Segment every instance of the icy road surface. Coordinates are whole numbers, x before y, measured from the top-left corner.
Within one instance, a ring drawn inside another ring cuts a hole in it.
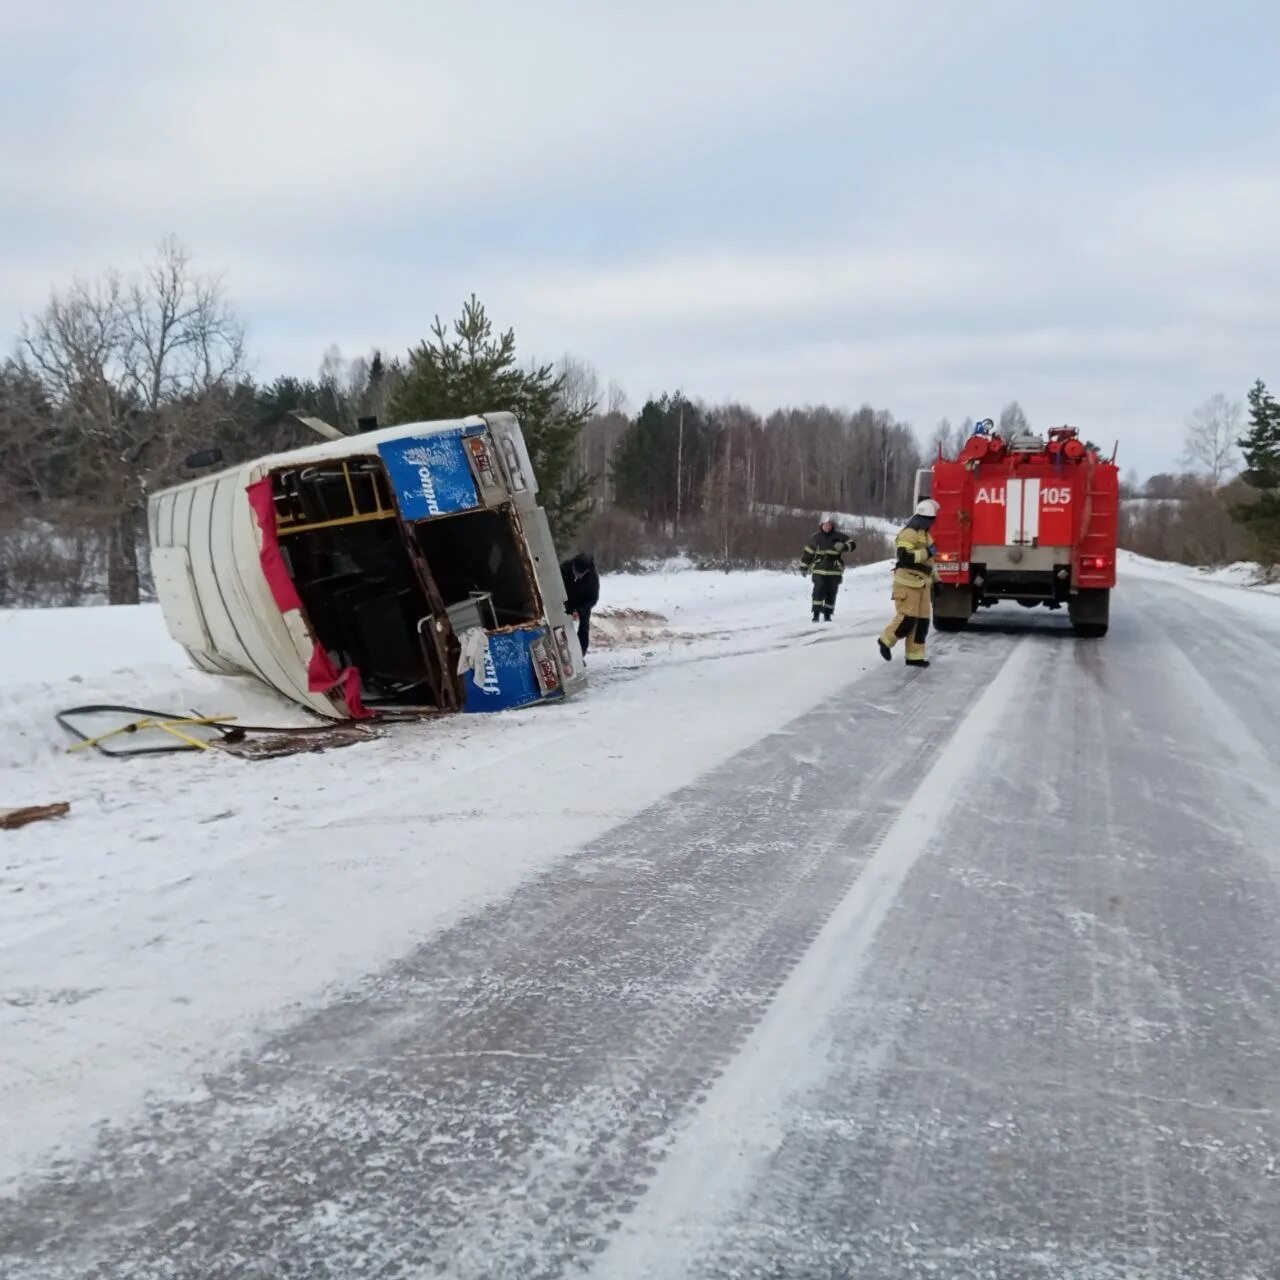
[[[703,640],[638,663],[611,653],[568,727],[518,722],[549,767],[549,797],[502,789],[537,778],[517,749],[442,812],[372,795],[342,816],[321,799],[294,839],[319,841],[314,877],[335,876],[365,931],[384,917],[394,955],[315,994],[290,965],[293,948],[322,965],[326,937],[308,942],[288,900],[248,918],[291,939],[273,951],[240,922],[278,850],[267,813],[231,830],[248,848],[168,891],[135,872],[107,922],[82,905],[73,929],[34,915],[17,943],[0,938],[0,1007],[16,991],[0,1050],[1,1152],[22,1158],[0,1207],[0,1274],[7,1280],[254,1277],[723,1277],[1272,1280],[1280,1271],[1280,707],[1272,655],[1280,641],[1280,601],[1130,564],[1104,642],[1076,642],[1057,618],[1002,608],[965,635],[940,637],[924,674],[878,662],[870,638],[883,620],[882,583],[855,579],[841,624],[827,631],[777,622],[785,647],[748,639],[772,605],[752,601],[721,641]],[[448,912],[400,863],[466,831],[495,848]],[[379,952],[291,864],[297,907],[358,968]],[[174,1013],[163,940],[147,951],[142,922],[160,939],[194,930],[207,968]],[[287,765],[275,778],[352,776],[365,757],[406,769],[401,740]],[[244,1027],[231,1057],[199,1042],[200,1013]],[[388,841],[409,851],[365,880],[340,863]],[[121,1061],[133,1053],[148,1094],[135,1106]],[[411,946],[404,903],[406,885],[427,922]],[[227,960],[199,912],[225,921]],[[469,748],[497,751],[486,724]],[[518,842],[522,826],[542,840],[542,853]],[[504,838],[521,869],[501,870]],[[270,1000],[224,987],[265,985]],[[74,884],[51,890],[67,910]]]

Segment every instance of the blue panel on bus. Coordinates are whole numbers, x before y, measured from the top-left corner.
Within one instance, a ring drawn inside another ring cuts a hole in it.
[[[436,435],[406,438],[380,443],[378,448],[391,480],[401,512],[406,520],[416,521],[476,508],[480,503],[462,439],[462,430],[455,430]]]
[[[523,629],[515,631],[489,635],[487,660],[479,673],[469,670],[464,673],[465,698],[463,710],[467,712],[499,711],[539,701],[542,696],[535,671],[531,648],[535,641],[547,634],[544,630]]]

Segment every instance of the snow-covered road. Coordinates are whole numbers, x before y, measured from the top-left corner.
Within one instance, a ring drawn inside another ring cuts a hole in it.
[[[1280,600],[1130,562],[1104,642],[1076,642],[1058,618],[1005,609],[934,645],[930,672],[880,664],[870,639],[884,615],[883,571],[859,571],[830,630],[795,624],[795,582],[763,575],[618,583],[619,603],[664,611],[682,637],[600,655],[590,694],[570,708],[400,732],[371,746],[261,765],[177,759],[159,767],[55,759],[37,749],[38,672],[9,698],[10,719],[36,747],[11,747],[12,786],[39,800],[49,785],[76,786],[81,816],[6,838],[0,893],[1,1274],[7,1279],[213,1277],[876,1277],[1264,1280],[1280,1273],[1280,699],[1274,677]],[[86,678],[96,695],[110,687],[110,663]]]

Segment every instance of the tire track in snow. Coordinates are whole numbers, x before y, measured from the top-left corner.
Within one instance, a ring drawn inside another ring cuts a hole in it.
[[[446,1271],[454,1276],[555,1276],[589,1261],[643,1193],[678,1123],[700,1104],[871,860],[881,875],[893,861],[876,847],[970,708],[992,688],[1014,641],[993,636],[969,653],[953,645],[945,679],[893,666],[879,678],[898,698],[864,703],[865,679],[593,843],[509,899],[433,939],[409,957],[282,1035],[259,1056],[209,1080],[204,1095],[186,1105],[159,1109],[142,1124],[108,1130],[90,1163],[62,1168],[0,1211],[0,1267],[7,1279],[298,1276],[308,1279]]]
[[[683,1226],[693,1205],[702,1221],[721,1222],[760,1171],[760,1159],[779,1141],[776,1125],[790,1095],[824,1077],[826,1023],[856,991],[861,969],[903,883],[943,823],[966,778],[981,765],[983,748],[1003,715],[1026,693],[1032,648],[1024,641],[960,722],[799,964],[792,971],[757,1028],[694,1118],[680,1130],[678,1141],[637,1212],[631,1215],[591,1274],[599,1280],[651,1280],[695,1274],[695,1257],[707,1241]],[[741,1133],[735,1160],[725,1161],[724,1134]]]
[[[646,1274],[691,1277],[875,1276],[877,1280],[1263,1280],[1280,1272],[1280,957],[1280,894],[1264,860],[1275,839],[1275,795],[1268,830],[1255,766],[1238,770],[1252,743],[1242,735],[1224,755],[1218,739],[1239,733],[1210,697],[1186,696],[1178,654],[1144,622],[1163,599],[1119,601],[1111,636],[1102,644],[1046,634],[1027,638],[1038,679],[983,759],[966,797],[903,885],[855,987],[830,1021],[830,1044],[815,1085],[798,1076],[782,1109],[775,1095],[750,1096],[719,1131],[696,1118],[709,1176],[687,1205],[667,1204],[668,1250],[648,1245],[649,1272],[609,1267],[628,1257],[629,1235],[599,1261],[600,1276]],[[719,1223],[705,1221],[704,1198],[743,1164],[748,1168]],[[663,1225],[645,1201],[623,1230]],[[1194,614],[1177,625],[1207,629]]]
[[[1176,689],[1180,698],[1191,701],[1200,711],[1206,731],[1217,740],[1223,758],[1232,762],[1227,774],[1249,778],[1267,808],[1264,826],[1275,827],[1274,798],[1280,788],[1280,726],[1274,708],[1274,665],[1258,662],[1259,638],[1254,632],[1218,634],[1191,621],[1182,613],[1167,618],[1157,640],[1170,688]],[[1152,613],[1160,608],[1159,596],[1148,586],[1141,589]],[[1204,610],[1205,601],[1188,591],[1183,594]],[[1272,849],[1269,838],[1260,848]]]
[[[766,643],[726,649],[715,647],[715,639],[701,636],[687,642],[661,641],[643,645],[612,646],[604,651],[612,656],[636,652],[643,654],[648,650],[666,649],[663,668],[720,663],[726,657],[734,658],[759,655],[834,643],[846,643],[851,639],[865,639],[878,636],[883,629],[882,622],[865,620],[851,626],[819,630],[824,624],[814,624],[785,633],[781,639],[776,638],[776,629],[760,627],[761,631],[769,630],[773,637]],[[593,672],[591,679],[597,686],[621,684],[651,671],[653,665],[642,656],[640,661],[627,665],[616,663]],[[684,651],[678,657],[673,653],[677,649]]]

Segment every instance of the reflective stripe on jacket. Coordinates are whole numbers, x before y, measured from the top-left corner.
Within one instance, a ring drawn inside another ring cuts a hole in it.
[[[895,584],[912,588],[919,588],[930,584],[934,578],[933,559],[929,551],[931,544],[931,534],[925,530],[906,527],[898,535],[895,542],[895,550],[897,560],[894,577]]]
[[[801,567],[810,571],[813,575],[842,577],[844,570],[842,555],[854,549],[857,544],[853,538],[834,529],[829,533],[819,528],[803,551],[801,558]]]

